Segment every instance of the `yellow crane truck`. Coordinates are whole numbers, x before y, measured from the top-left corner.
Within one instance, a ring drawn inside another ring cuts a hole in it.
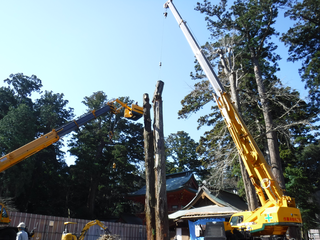
[[[105,106],[97,110],[94,110],[82,116],[76,120],[74,120],[59,128],[54,129],[50,132],[15,150],[1,157],[0,158],[0,173],[4,171],[34,154],[51,145],[59,140],[60,138],[73,131],[79,129],[79,127],[91,121],[100,116],[110,112],[114,114],[118,114],[123,107],[125,110],[124,117],[135,121],[142,117],[143,113],[143,108],[135,104],[132,104],[131,107],[124,103],[118,99],[109,101]],[[0,240],[13,240],[16,238],[16,234],[18,230],[16,226],[10,226],[10,216],[3,203],[0,203]],[[115,109],[114,102],[120,103],[121,107]],[[28,232],[29,237],[32,237],[33,233]]]
[[[229,95],[225,90],[222,84],[213,70],[209,62],[201,50],[198,44],[184,21],[181,17],[171,0],[164,3],[164,8],[169,8],[177,21],[202,69],[205,73],[215,92],[215,99],[218,106],[239,153],[245,166],[252,183],[260,200],[261,206],[253,211],[240,212],[233,215],[228,222],[224,222],[219,228],[225,231],[214,230],[215,223],[208,224],[204,235],[204,239],[218,239],[218,238],[231,240],[240,239],[260,239],[264,238],[273,239],[285,239],[288,227],[293,226],[299,227],[302,223],[300,211],[296,206],[294,198],[285,195],[273,175],[270,167],[267,163],[262,153],[241,117],[233,104]],[[219,236],[222,232],[224,236]]]

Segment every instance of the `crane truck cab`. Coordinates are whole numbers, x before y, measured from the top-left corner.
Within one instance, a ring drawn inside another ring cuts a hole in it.
[[[0,209],[1,223],[8,224],[11,222],[11,219],[10,219],[7,211],[4,204],[2,203],[0,203]]]
[[[16,235],[18,231],[17,227],[12,226],[8,226],[11,221],[11,220],[7,211],[4,204],[2,203],[0,203],[0,217],[1,215],[0,222],[0,240],[4,240],[7,239],[12,240],[16,238]]]

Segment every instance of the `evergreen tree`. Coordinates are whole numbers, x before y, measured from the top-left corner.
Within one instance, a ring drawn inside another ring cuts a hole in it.
[[[201,161],[200,161],[196,152],[196,149],[198,145],[189,135],[189,134],[183,131],[178,131],[177,133],[173,133],[168,136],[165,140],[165,148],[167,160],[167,174],[180,172],[187,171],[191,171],[198,175],[203,175],[203,169],[201,165]]]
[[[69,201],[72,217],[100,218],[101,219],[112,216],[118,216],[122,213],[126,212],[130,212],[130,206],[124,197],[126,193],[135,191],[140,178],[137,174],[137,164],[143,160],[143,137],[141,124],[133,122],[122,117],[123,111],[116,115],[109,113],[89,123],[85,126],[74,136],[71,145],[71,153],[77,157],[76,165],[71,168],[72,180],[70,189],[71,193]],[[83,103],[91,110],[100,108],[107,103],[107,96],[102,92],[96,92],[91,97],[86,97]],[[127,98],[120,101],[131,103]],[[115,107],[120,107],[116,103]]]
[[[196,9],[207,15],[208,28],[211,32],[212,37],[216,37],[222,34],[227,34],[231,31],[236,31],[237,35],[242,39],[242,45],[248,59],[249,59],[252,66],[254,77],[259,95],[259,102],[263,115],[264,124],[266,129],[267,144],[269,152],[273,175],[283,189],[285,188],[277,140],[276,132],[273,130],[274,126],[273,119],[270,113],[270,109],[268,97],[266,93],[266,79],[263,74],[263,70],[266,66],[274,72],[277,70],[277,61],[281,58],[274,51],[277,47],[273,43],[268,41],[271,37],[278,34],[275,30],[274,25],[278,12],[278,7],[282,5],[282,1],[276,0],[264,1],[260,2],[248,0],[244,1],[240,0],[235,1],[228,11],[226,6],[228,1],[224,0],[217,7],[206,1],[202,4],[198,4]]]
[[[60,150],[64,144],[64,140],[60,139],[59,141],[52,145],[45,148],[33,156],[35,163],[33,167],[33,171],[30,186],[25,190],[30,196],[21,196],[21,202],[23,202],[23,198],[28,198],[28,202],[26,208],[28,212],[54,215],[63,216],[67,216],[66,200],[67,194],[68,171],[68,167],[64,160],[64,153]],[[56,94],[46,91],[40,98],[36,100],[34,107],[38,122],[37,127],[38,138],[40,134],[44,134],[64,125],[74,117],[72,108],[66,108],[68,101],[63,99],[64,95],[62,94]],[[41,195],[35,194],[41,191]]]
[[[9,78],[4,81],[10,86],[1,88],[0,94],[5,97],[0,100],[2,108],[0,123],[0,138],[1,154],[3,155],[15,150],[37,138],[42,134],[50,132],[54,128],[59,127],[72,117],[72,110],[66,110],[67,101],[63,100],[63,94],[55,94],[47,92],[34,102],[30,97],[34,91],[41,93],[42,81],[35,76],[28,77],[22,74],[12,74]],[[53,146],[50,146],[36,154],[29,157],[27,159],[5,171],[5,174],[1,174],[1,189],[0,193],[2,197],[12,198],[17,209],[21,211],[44,214],[62,214],[65,203],[65,192],[61,190],[66,183],[61,179],[67,176],[62,154],[59,150],[59,146],[63,143],[59,142]],[[59,160],[55,157],[59,155]]]
[[[320,0],[310,0],[296,1],[292,1],[288,1],[288,6],[289,8],[284,15],[295,21],[295,25],[282,35],[282,39],[289,48],[289,56],[288,60],[293,62],[302,61],[302,66],[299,70],[302,79],[305,83],[305,87],[309,89],[310,98],[317,108],[320,105],[319,100],[320,72],[320,48],[319,44],[320,36],[320,18],[318,13],[320,9]]]
[[[286,185],[289,193],[295,196],[296,203],[300,210],[303,220],[303,228],[304,235],[307,240],[308,236],[308,230],[317,228],[319,225],[319,219],[318,217],[320,213],[319,203],[319,199],[316,198],[316,194],[319,193],[320,188],[319,179],[320,179],[319,172],[320,165],[319,158],[320,150],[318,142],[314,142],[304,147],[297,148],[293,155],[290,162],[285,169],[285,176],[288,180]]]

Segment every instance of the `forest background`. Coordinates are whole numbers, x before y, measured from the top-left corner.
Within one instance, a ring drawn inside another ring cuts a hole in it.
[[[1,76],[5,79],[0,94],[0,146],[2,155],[63,124],[91,109],[99,108],[109,99],[119,97],[125,102],[139,101],[145,91],[152,95],[156,78],[162,78],[165,82],[164,101],[165,130],[173,134],[167,134],[168,173],[190,170],[197,174],[201,183],[213,188],[223,188],[236,190],[245,198],[238,166],[234,160],[237,155],[229,142],[228,135],[222,134],[224,125],[210,97],[211,88],[198,85],[206,82],[197,81],[193,88],[189,73],[194,68],[192,79],[203,79],[201,70],[189,54],[189,47],[169,12],[167,20],[172,22],[164,27],[161,4],[153,5],[142,1],[139,10],[128,3],[120,6],[131,11],[116,15],[112,15],[119,6],[80,3],[76,5],[37,5],[36,12],[21,3],[3,6],[7,15],[2,15],[10,24],[1,26],[7,37],[3,39],[1,62],[3,69]],[[1,197],[10,202],[20,211],[43,214],[84,218],[97,218],[104,220],[111,216],[119,216],[125,212],[135,212],[140,207],[124,199],[124,195],[143,186],[143,152],[142,125],[122,118],[121,114],[115,115],[107,114],[84,127],[68,139],[51,146],[1,174],[2,185],[0,191]],[[292,33],[283,29],[283,24],[277,24],[280,35],[272,34],[266,41],[267,50],[260,60],[264,64],[263,76],[269,87],[270,98],[282,104],[271,104],[274,119],[279,127],[275,129],[277,133],[287,189],[290,194],[295,197],[304,217],[305,228],[311,228],[319,224],[315,214],[319,211],[313,194],[319,190],[317,123],[318,107],[318,43],[312,41],[319,41],[319,20],[317,16],[310,20],[304,16],[314,16],[317,10],[318,1],[304,1],[302,7],[291,2],[265,1],[291,16],[296,17],[289,26],[301,22],[299,29]],[[242,111],[246,113],[244,118],[262,150],[268,157],[263,124],[256,88],[253,82],[250,61],[236,62],[245,74],[241,85]],[[224,49],[220,39],[213,35],[212,29],[208,32],[202,15],[194,11],[189,15],[183,13],[188,4],[177,5],[184,17],[191,22],[199,14],[203,21],[194,21],[196,31],[203,31],[198,35],[211,42],[203,47],[222,80],[224,76],[217,49]],[[282,61],[272,43],[279,43],[279,36],[288,45],[287,54],[281,53]],[[286,55],[295,63],[288,72],[279,74],[278,67],[284,68],[286,59]],[[75,158],[74,164],[66,164],[63,143]],[[197,117],[202,138],[195,142]],[[204,12],[195,2],[187,12],[196,7],[210,17],[209,8]],[[308,95],[298,83],[298,78],[306,84]],[[294,74],[294,83],[286,79],[290,72]],[[251,1],[239,1],[249,9]],[[174,122],[180,108],[179,117],[188,119]],[[165,31],[169,32],[170,40],[162,38]],[[207,18],[209,30],[213,21]],[[280,22],[284,19],[280,16],[274,20]],[[156,14],[161,21],[154,22]],[[147,32],[149,37],[139,38]],[[159,68],[159,61],[164,63],[163,67]],[[164,66],[172,70],[166,73]],[[166,82],[165,79],[181,79]],[[130,22],[136,17],[139,22]],[[293,37],[299,33],[299,40]],[[302,16],[302,11],[310,11]],[[110,130],[114,136],[110,140]],[[104,19],[105,15],[114,18]],[[112,33],[105,36],[102,32]]]

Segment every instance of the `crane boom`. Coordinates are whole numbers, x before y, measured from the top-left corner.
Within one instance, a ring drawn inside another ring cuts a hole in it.
[[[164,4],[164,8],[170,8],[170,9],[172,13],[179,25],[187,40],[202,68],[210,82],[215,91],[215,92],[219,97],[221,92],[225,92],[223,85],[222,85],[207,59],[204,55],[201,49],[191,33],[185,22],[181,17],[179,13],[172,2],[170,0]]]
[[[200,65],[205,72],[214,89],[216,95],[215,99],[232,137],[240,155],[241,155],[251,180],[255,187],[261,201],[263,205],[266,201],[259,182],[264,182],[265,186],[269,185],[272,187],[267,189],[268,198],[274,200],[280,199],[283,195],[283,192],[273,177],[270,168],[255,141],[251,135],[237,110],[233,105],[228,93],[224,89],[219,79],[212,68],[210,64],[192,35],[185,21],[181,17],[171,0],[164,4],[166,8],[170,8],[186,38],[188,41]],[[273,182],[270,184],[269,180]]]
[[[97,110],[94,110],[80,117],[76,120],[74,120],[61,127],[54,129],[50,132],[15,150],[6,155],[2,156],[0,159],[0,172],[4,171],[9,168],[36,153],[58,141],[62,137],[71,132],[75,130],[96,118],[108,112],[111,112],[115,114],[119,113],[121,108],[125,108],[125,117],[133,120],[137,120],[141,117],[143,113],[143,109],[138,106],[133,104],[134,107],[130,107],[126,104],[117,99],[109,101],[105,106]],[[116,109],[113,104],[115,102],[119,103],[121,106],[120,108]]]
[[[215,92],[214,97],[238,151],[243,161],[251,181],[255,189],[261,203],[262,207],[252,212],[246,212],[244,215],[243,225],[247,225],[246,227],[251,233],[260,234],[269,234],[280,235],[284,234],[289,226],[301,226],[301,216],[300,211],[296,207],[294,199],[285,195],[273,175],[270,167],[267,163],[262,153],[236,108],[234,106],[229,95],[224,89],[221,83],[201,49],[194,38],[185,22],[181,17],[171,0],[169,0],[164,4],[164,8],[169,8],[173,14],[188,42],[201,67],[205,73]],[[270,215],[272,212],[275,216],[272,221],[265,221],[262,216]],[[268,231],[265,231],[266,226],[278,225],[281,227],[276,229],[268,226]],[[248,227],[249,223],[253,226]]]

